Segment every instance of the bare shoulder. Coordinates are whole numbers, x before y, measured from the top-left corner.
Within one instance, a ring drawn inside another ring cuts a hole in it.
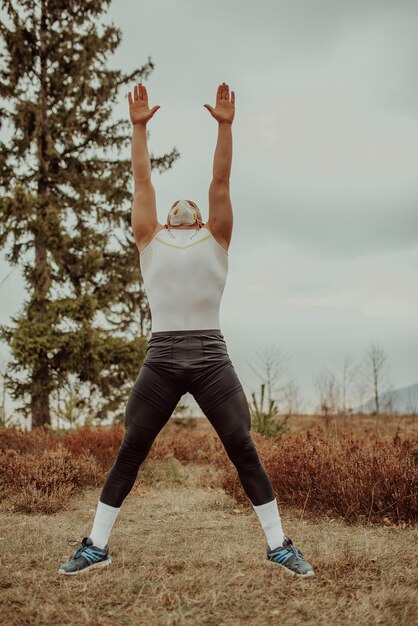
[[[164,226],[158,222],[154,229],[142,234],[141,237],[137,236],[135,238],[136,244],[140,254],[148,245],[154,237],[160,230],[164,230]]]
[[[210,221],[207,221],[204,226],[205,226],[209,231],[218,243],[224,248],[227,253],[230,245],[231,238],[220,232],[215,228],[214,230],[214,228]]]

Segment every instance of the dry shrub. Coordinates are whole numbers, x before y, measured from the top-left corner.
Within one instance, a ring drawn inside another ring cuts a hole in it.
[[[54,450],[44,451],[40,453],[22,455],[13,450],[8,450],[0,456],[0,493],[5,509],[30,513],[53,513],[65,507],[72,495],[87,486],[97,486],[103,480],[103,472],[93,457],[86,455],[75,457],[61,446]]]
[[[173,456],[183,463],[214,463],[220,452],[223,447],[217,435],[201,434],[183,430],[182,432],[171,432],[163,436],[159,436],[154,442],[148,457],[155,459],[163,459],[169,456]]]
[[[124,429],[121,425],[111,427],[102,427],[94,428],[86,427],[79,430],[66,433],[62,436],[62,442],[66,449],[74,455],[78,455],[87,453],[94,457],[100,467],[104,470],[109,470],[115,460],[124,434]]]
[[[332,514],[343,518],[347,521],[381,521],[385,518],[391,521],[412,523],[418,519],[418,484],[417,439],[380,440],[371,436],[367,439],[356,439],[349,435],[335,439],[318,435],[314,437],[309,433],[282,434],[273,439],[263,440],[253,434],[257,449],[280,502],[320,513]],[[237,477],[237,472],[225,458],[221,457],[220,461],[224,468],[221,486],[243,504],[249,502]]]
[[[59,443],[59,438],[55,432],[41,428],[37,428],[30,431],[26,431],[14,426],[7,428],[0,428],[0,453],[10,450],[14,450],[23,453],[34,453],[49,449],[50,450],[57,447]]]
[[[62,484],[54,486],[48,493],[38,489],[32,484],[26,484],[20,491],[9,495],[4,504],[4,509],[10,511],[32,514],[52,514],[66,507],[71,498],[78,491],[73,484]]]
[[[282,433],[273,438],[253,432],[252,435],[261,460],[266,468],[280,503],[303,508],[303,510],[334,515],[349,521],[381,521],[386,518],[391,521],[410,523],[418,518],[418,454],[416,437],[379,439],[370,432],[367,437],[358,439],[348,434],[338,438],[328,437],[319,429],[313,432]],[[59,435],[39,429],[26,433],[14,428],[0,430],[0,451],[4,452],[0,460],[0,488],[4,497],[18,509],[30,512],[53,512],[65,505],[72,493],[90,485],[99,485],[116,458],[124,430],[122,426],[84,429]],[[146,460],[174,458],[181,463],[208,464],[218,472],[220,486],[244,504],[249,504],[237,474],[216,433],[204,433],[183,429],[161,433],[154,442]]]
[[[40,453],[47,450],[53,450],[60,446],[64,447],[75,456],[88,454],[94,457],[101,468],[105,470],[109,469],[115,460],[124,432],[123,426],[115,426],[111,427],[99,427],[95,428],[85,427],[78,430],[59,433],[42,428],[37,428],[30,431],[21,430],[17,427],[5,428],[0,428],[0,453],[11,450],[23,453]]]

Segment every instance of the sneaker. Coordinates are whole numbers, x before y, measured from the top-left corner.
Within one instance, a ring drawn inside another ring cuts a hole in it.
[[[297,576],[302,577],[315,576],[314,568],[305,560],[301,551],[295,546],[289,537],[285,536],[283,541],[283,545],[272,550],[267,545],[267,559],[273,561],[284,568],[288,572]]]
[[[59,574],[75,575],[91,569],[103,567],[108,565],[112,562],[109,553],[108,546],[107,544],[103,550],[93,545],[92,539],[88,537],[84,537],[81,541],[70,541],[68,545],[72,546],[77,544],[81,544],[80,546],[69,560],[60,566],[58,570]]]

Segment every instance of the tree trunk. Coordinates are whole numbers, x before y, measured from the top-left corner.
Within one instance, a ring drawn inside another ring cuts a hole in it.
[[[39,198],[37,222],[42,223],[46,218],[45,203],[48,186],[48,162],[47,139],[47,67],[46,44],[47,28],[45,6],[44,0],[41,5],[40,40],[40,78],[39,101],[40,117],[38,125],[38,134],[37,143],[39,170],[38,193]],[[41,352],[38,356],[38,361],[34,368],[32,376],[31,405],[32,427],[38,427],[47,424],[51,424],[51,420],[49,404],[49,371],[47,354]],[[34,305],[33,312],[34,330],[42,324],[42,318],[50,285],[50,269],[48,265],[46,244],[43,233],[38,231],[35,237],[35,273],[36,277],[32,301]]]
[[[39,365],[38,369],[33,372],[32,379],[31,406],[32,424],[32,428],[39,427],[51,424],[51,419],[49,403],[49,393],[47,384],[49,377],[49,368],[46,360]]]

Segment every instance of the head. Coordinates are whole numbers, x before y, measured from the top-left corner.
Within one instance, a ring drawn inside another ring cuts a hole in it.
[[[182,199],[174,202],[168,214],[166,226],[172,228],[178,228],[191,227],[203,224],[200,210],[195,203],[189,200]]]

